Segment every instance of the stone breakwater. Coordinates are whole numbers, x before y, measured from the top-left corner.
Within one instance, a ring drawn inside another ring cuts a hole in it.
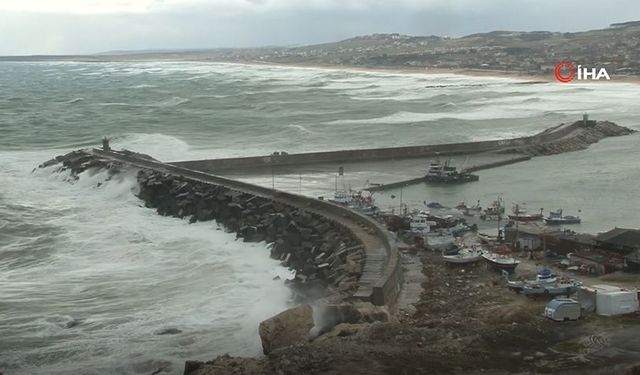
[[[96,170],[107,170],[110,177],[125,170],[136,173],[138,185],[137,195],[147,207],[154,208],[159,214],[182,218],[191,222],[215,220],[217,224],[244,241],[263,241],[269,244],[271,255],[296,272],[294,279],[286,281],[303,303],[260,323],[259,332],[265,354],[281,348],[300,344],[331,331],[335,326],[343,322],[360,323],[391,320],[403,280],[398,251],[386,230],[373,220],[341,206],[312,198],[266,188],[160,162],[146,155],[129,152],[111,151],[107,152],[94,149],[75,151],[43,163],[41,167],[59,166],[55,170],[69,172],[72,180],[83,172],[92,173]],[[199,368],[203,363],[191,362],[186,368]]]
[[[348,298],[357,290],[365,259],[364,247],[359,238],[342,225],[320,215],[270,199],[231,189],[222,185],[201,182],[193,179],[150,169],[141,169],[136,173],[139,190],[137,196],[144,202],[146,207],[153,208],[161,215],[183,218],[192,223],[198,221],[214,221],[228,231],[236,234],[238,239],[248,242],[265,242],[269,244],[271,257],[280,260],[284,266],[295,271],[295,278],[287,281],[301,299],[311,300],[323,297],[335,302]],[[84,150],[78,150],[52,159],[40,165],[41,169],[59,164],[57,171],[69,171],[72,179],[77,179],[79,174],[89,170],[108,170],[111,177],[128,167],[125,163]],[[123,155],[154,161],[150,156],[124,151]]]
[[[573,128],[571,132],[561,137],[545,142],[536,143],[519,147],[509,148],[500,152],[509,153],[520,153],[531,156],[536,156],[551,155],[587,149],[592,144],[596,143],[605,138],[610,137],[629,135],[635,133],[636,131],[627,127],[621,126],[609,121],[588,121],[586,124],[580,121],[571,125]]]
[[[247,242],[259,242],[264,241],[271,244],[270,253],[272,258],[280,260],[283,265],[295,271],[294,289],[309,297],[321,297],[317,293],[336,292],[345,298],[357,290],[357,281],[362,272],[365,256],[363,247],[359,240],[345,228],[317,214],[293,207],[265,198],[232,190],[220,185],[214,185],[190,180],[186,178],[150,170],[142,170],[137,173],[140,190],[137,196],[144,201],[146,206],[157,210],[158,214],[188,219],[190,222],[214,220],[228,231],[236,233],[237,237]]]

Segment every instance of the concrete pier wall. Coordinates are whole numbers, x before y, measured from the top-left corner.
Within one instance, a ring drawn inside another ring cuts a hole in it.
[[[273,155],[246,157],[169,162],[169,164],[189,169],[210,172],[255,168],[267,168],[281,166],[292,166],[325,163],[339,163],[363,161],[400,159],[426,157],[434,156],[438,154],[444,156],[449,155],[470,154],[519,147],[548,142],[564,137],[583,124],[581,121],[568,125],[561,125],[551,128],[533,136],[508,139],[473,142],[385,148],[361,149],[278,155]]]

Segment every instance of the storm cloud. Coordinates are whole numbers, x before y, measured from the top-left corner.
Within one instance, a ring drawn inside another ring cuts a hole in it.
[[[391,1],[369,0],[125,0],[0,0],[0,55],[41,54],[79,54],[116,50],[209,48],[216,47],[243,47],[271,45],[297,45],[335,41],[363,34],[396,32],[415,35],[437,35],[460,36],[472,33],[496,30],[530,30],[575,31],[608,27],[609,23],[640,19],[640,3],[636,0],[621,0],[607,6],[598,1],[512,0],[405,0]]]

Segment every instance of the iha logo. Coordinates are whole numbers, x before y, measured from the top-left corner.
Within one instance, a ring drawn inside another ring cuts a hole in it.
[[[556,78],[559,82],[566,83],[573,81],[574,79],[583,80],[591,79],[592,80],[598,80],[602,78],[610,81],[610,77],[605,68],[601,68],[597,71],[595,67],[590,69],[579,65],[575,66],[571,61],[565,60],[555,65],[554,73]]]

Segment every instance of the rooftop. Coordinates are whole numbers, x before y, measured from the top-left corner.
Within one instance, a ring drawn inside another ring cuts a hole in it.
[[[640,230],[636,229],[615,228],[607,232],[600,233],[596,238],[596,240],[603,243],[607,243],[627,247],[640,248]]]

